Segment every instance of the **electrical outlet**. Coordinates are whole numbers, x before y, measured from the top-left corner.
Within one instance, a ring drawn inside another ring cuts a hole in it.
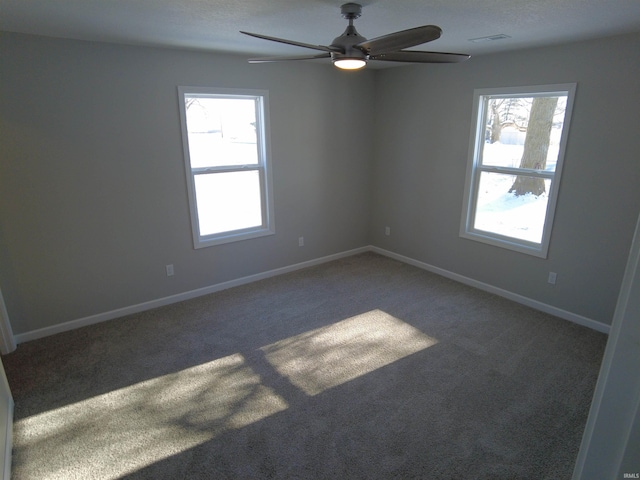
[[[173,276],[174,274],[174,268],[173,264],[168,264],[170,265],[166,265],[166,275],[169,276]]]
[[[548,281],[549,284],[551,284],[555,285],[556,283],[557,277],[557,273],[555,272],[549,272]]]
[[[385,234],[386,236],[390,236],[390,228],[391,227],[387,226],[385,228]]]
[[[298,242],[299,247],[305,246],[304,245],[304,237],[300,236],[302,237],[299,237]]]

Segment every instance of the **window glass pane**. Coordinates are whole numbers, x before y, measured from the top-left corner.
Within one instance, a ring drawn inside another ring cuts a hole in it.
[[[547,193],[551,187],[551,181],[529,176],[519,175],[520,176],[482,172],[479,181],[474,228],[480,230],[535,243],[541,243],[542,239],[548,199]],[[544,187],[544,192],[538,195],[530,193],[518,196],[512,191],[517,182],[523,184],[527,189],[532,188],[540,190]]]
[[[256,100],[251,98],[221,98],[185,95],[186,117],[191,167],[196,168],[229,165],[257,164],[259,160],[256,129]]]
[[[484,130],[484,140],[480,145],[481,164],[487,166],[495,166],[544,170],[554,172],[556,167],[566,108],[567,95],[520,97],[485,97],[486,112]]]
[[[260,188],[260,175],[257,170],[250,171],[213,173],[194,175],[197,206],[198,210],[200,235],[208,235],[260,226],[262,225],[262,202]]]
[[[486,166],[495,166],[516,168],[520,168],[520,161],[522,157],[523,149],[523,145],[513,144],[507,144],[500,142],[491,143],[487,142],[482,147],[482,163]]]

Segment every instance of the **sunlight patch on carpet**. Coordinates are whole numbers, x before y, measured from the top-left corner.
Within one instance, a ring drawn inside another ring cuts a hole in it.
[[[262,385],[260,377],[248,366],[242,354],[234,354],[205,364],[143,382],[21,420],[15,427],[16,432],[24,432],[17,436],[14,446],[18,452],[23,447],[41,444],[44,448],[31,448],[39,454],[24,460],[39,465],[40,472],[47,472],[47,479],[90,478],[118,478],[210,440],[230,430],[244,427],[288,408],[287,402],[270,389]]]
[[[380,310],[373,310],[337,323],[282,340],[261,348],[270,364],[282,375],[286,377],[296,386],[311,396],[315,395],[371,372],[436,344],[437,340],[423,333],[414,327]]]
[[[273,389],[263,384],[262,379],[251,366],[247,356],[237,353],[210,362],[142,382],[20,420],[14,426],[14,459],[31,464],[30,470],[48,479],[91,478],[115,479],[131,474],[148,466],[212,440],[229,431],[246,427],[290,408],[286,400]],[[325,327],[287,338],[260,349],[269,363],[277,372],[310,396],[345,383],[434,345],[437,341],[410,325],[380,310],[373,310]]]

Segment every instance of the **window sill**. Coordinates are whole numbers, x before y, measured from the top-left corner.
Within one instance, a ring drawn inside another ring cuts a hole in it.
[[[548,250],[548,246],[519,240],[507,237],[500,237],[493,234],[476,231],[472,232],[464,231],[460,233],[460,237],[466,239],[483,243],[497,247],[514,251],[525,254],[542,258],[547,258]]]
[[[223,244],[236,242],[266,236],[274,235],[275,233],[273,228],[268,229],[263,228],[240,232],[233,232],[222,234],[201,237],[194,241],[194,248],[197,249],[209,247]]]

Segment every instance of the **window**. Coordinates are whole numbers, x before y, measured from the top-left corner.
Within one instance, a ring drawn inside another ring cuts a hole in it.
[[[549,245],[571,112],[576,84],[476,90],[474,94],[473,121],[460,235],[466,238],[546,258]]]
[[[198,248],[274,234],[273,204],[271,196],[268,138],[268,96],[266,91],[218,89],[195,87],[178,87],[184,151],[192,225],[194,247]]]

